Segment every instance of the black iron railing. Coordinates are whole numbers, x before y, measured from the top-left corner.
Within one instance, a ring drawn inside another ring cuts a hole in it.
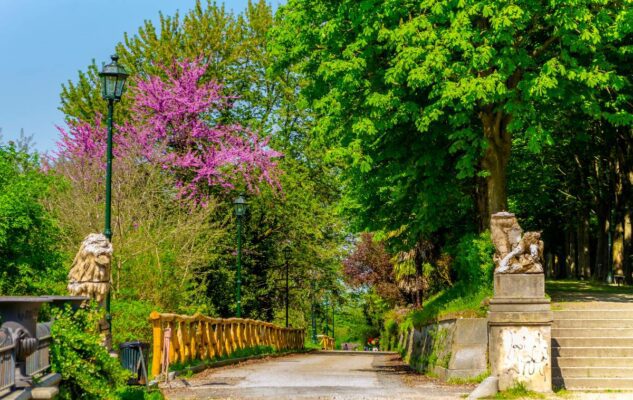
[[[37,332],[38,346],[37,350],[26,358],[26,372],[27,376],[33,376],[45,372],[50,368],[50,363],[51,322],[37,323]]]
[[[9,332],[5,329],[0,329],[0,397],[9,392],[15,384],[15,345]]]

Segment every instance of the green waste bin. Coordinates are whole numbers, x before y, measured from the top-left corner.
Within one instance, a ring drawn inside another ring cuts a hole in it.
[[[133,373],[136,377],[129,380],[127,384],[148,384],[147,372],[148,352],[149,344],[139,341],[123,342],[119,347],[122,366]]]

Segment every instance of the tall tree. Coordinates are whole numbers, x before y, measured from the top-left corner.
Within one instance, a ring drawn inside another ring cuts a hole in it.
[[[189,59],[195,60],[206,68],[199,84],[216,81],[221,87],[221,96],[228,104],[201,119],[225,126],[240,125],[268,141],[262,150],[275,149],[285,155],[276,161],[281,174],[277,177],[283,190],[264,185],[247,199],[249,206],[244,222],[243,285],[243,311],[246,316],[282,320],[283,298],[278,280],[285,274],[284,248],[290,246],[292,250],[289,255],[290,277],[295,282],[290,290],[291,323],[304,324],[310,307],[312,290],[309,276],[322,276],[324,286],[335,287],[340,266],[340,252],[346,226],[336,209],[340,194],[336,168],[323,164],[323,149],[311,145],[310,126],[314,120],[298,95],[303,78],[292,69],[271,73],[272,56],[267,49],[267,34],[273,23],[272,7],[264,1],[249,2],[244,13],[234,14],[214,2],[199,0],[191,11],[180,15],[162,16],[158,25],[146,21],[138,32],[126,34],[124,41],[117,46],[120,61],[138,80],[131,80],[131,94],[137,90],[137,83],[151,76],[168,79],[162,66]],[[182,279],[183,287],[204,288],[204,294],[195,300],[212,305],[209,309],[220,315],[232,315],[235,278],[235,224],[231,202],[241,186],[237,184],[235,190],[205,190],[213,196],[209,200],[208,224],[195,232],[197,239],[209,235],[209,253],[204,254],[196,238],[186,252],[173,252],[174,248],[185,244],[170,237],[179,234],[180,229],[166,229],[162,239],[153,234],[152,241],[159,241],[166,250],[155,257],[163,264],[187,265],[184,258],[202,255],[196,261],[195,272]],[[99,92],[98,67],[94,63],[63,87],[61,109],[70,123],[77,120],[91,120],[106,109]],[[128,93],[116,108],[116,120],[123,124],[132,122],[138,117],[133,109],[132,98]],[[172,165],[162,172],[176,172],[176,176],[192,182],[185,169],[174,170]],[[186,222],[186,215],[175,213],[174,219]],[[193,221],[201,221],[202,213],[192,213]],[[90,212],[99,216],[99,209],[93,206]],[[114,173],[115,186],[122,176]],[[157,179],[156,185],[170,184]],[[225,167],[220,173],[232,172]],[[204,187],[204,179],[197,182]]]
[[[619,1],[575,0],[556,2],[525,0],[512,2],[492,0],[469,1],[430,0],[421,2],[369,0],[348,0],[339,2],[292,0],[282,9],[282,23],[274,30],[280,69],[290,64],[298,65],[310,80],[305,92],[318,116],[317,128],[324,143],[349,157],[353,173],[363,175],[359,185],[364,195],[355,197],[364,205],[383,193],[372,183],[377,179],[383,180],[382,189],[394,186],[392,198],[398,198],[401,176],[410,174],[410,170],[432,168],[424,162],[432,157],[449,163],[459,178],[476,178],[476,192],[480,228],[487,227],[490,213],[507,209],[507,167],[511,151],[513,134],[524,134],[531,149],[550,142],[557,132],[546,130],[540,122],[554,99],[565,99],[568,107],[574,107],[590,118],[599,115],[599,94],[618,89],[623,78],[603,54],[613,43],[614,25],[630,13],[630,5]],[[396,157],[417,146],[420,164]],[[389,156],[405,162],[387,171],[383,170],[383,159]],[[445,193],[442,189],[432,186],[426,190]],[[438,146],[436,138],[439,134],[445,143]],[[375,158],[380,149],[390,153]]]

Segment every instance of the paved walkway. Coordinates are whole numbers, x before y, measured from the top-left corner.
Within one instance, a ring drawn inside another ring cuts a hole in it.
[[[252,361],[235,366],[208,370],[186,380],[177,380],[171,384],[171,389],[164,389],[166,399],[347,399],[351,400],[388,399],[461,399],[473,389],[472,385],[448,385],[412,372],[400,359],[396,354],[318,352],[312,353]]]

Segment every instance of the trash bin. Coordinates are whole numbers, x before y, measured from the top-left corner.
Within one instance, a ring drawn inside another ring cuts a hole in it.
[[[148,353],[149,344],[139,341],[123,342],[119,347],[122,366],[133,373],[136,377],[129,380],[127,384],[141,384],[148,385],[147,371]]]

